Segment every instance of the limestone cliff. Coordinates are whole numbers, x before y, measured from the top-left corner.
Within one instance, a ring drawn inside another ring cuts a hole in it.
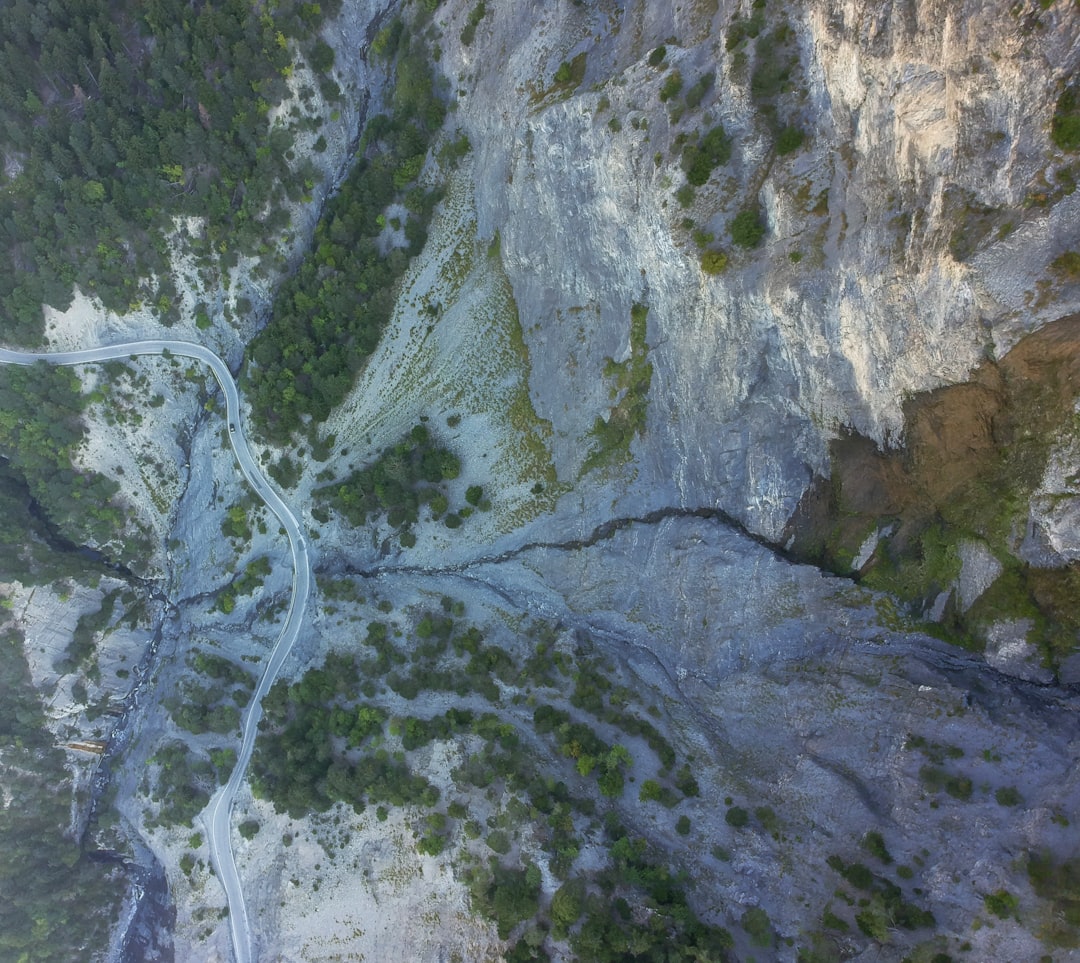
[[[1072,167],[1048,139],[1058,89],[1077,67],[1077,10],[1061,3],[1045,10],[981,4],[888,3],[872,9],[843,4],[595,5],[562,4],[488,10],[469,47],[458,42],[465,5],[446,9],[442,64],[460,101],[456,119],[474,142],[477,224],[482,239],[498,232],[533,363],[532,389],[539,415],[551,419],[559,475],[574,476],[582,466],[594,420],[609,411],[603,359],[627,353],[631,305],[649,307],[646,337],[654,373],[646,432],[633,442],[637,478],[627,489],[656,504],[721,505],[761,533],[776,539],[813,473],[827,472],[826,442],[844,425],[883,443],[903,440],[902,399],[910,393],[964,380],[981,357],[1003,351],[1025,332],[1076,308],[1078,291],[1052,277],[1049,262],[1076,241],[1076,197],[1065,189]],[[731,154],[683,208],[675,195],[687,179],[678,159],[686,144],[719,123],[731,139]],[[747,209],[759,211],[765,237],[750,251],[730,242],[733,217]],[[729,260],[717,277],[702,273],[693,232],[707,232]],[[580,57],[585,69],[576,87],[554,81],[559,64]],[[800,148],[780,155],[775,130],[794,126],[806,136]],[[663,89],[677,71],[684,87],[665,101]],[[709,87],[688,106],[687,93],[704,77]],[[651,67],[649,53],[661,45],[667,56]],[[745,32],[756,17],[756,38]]]

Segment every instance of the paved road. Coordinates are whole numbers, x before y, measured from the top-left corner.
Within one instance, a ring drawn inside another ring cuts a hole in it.
[[[238,391],[228,367],[213,351],[196,343],[166,340],[147,340],[70,352],[32,353],[0,349],[0,364],[30,365],[40,360],[59,365],[74,365],[126,359],[136,355],[176,355],[200,361],[210,367],[225,396],[230,440],[242,473],[285,530],[289,541],[293,564],[293,590],[289,610],[281,632],[271,652],[246,713],[238,761],[227,783],[216,792],[202,816],[207,833],[212,864],[226,892],[232,941],[237,963],[250,963],[253,957],[251,933],[242,887],[236,868],[230,835],[232,807],[250,759],[262,713],[261,702],[275,680],[296,639],[304,616],[310,588],[311,571],[307,544],[296,517],[270,485],[253,458],[243,431]]]

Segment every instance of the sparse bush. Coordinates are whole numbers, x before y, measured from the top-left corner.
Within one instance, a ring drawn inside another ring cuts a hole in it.
[[[939,791],[943,790],[949,795],[962,801],[970,800],[974,786],[970,778],[947,772],[939,768],[931,766],[922,766],[919,773],[923,785],[930,791]]]
[[[639,791],[639,801],[643,802],[652,801],[659,801],[662,797],[662,786],[655,780],[651,779],[647,779],[642,784]]]
[[[805,139],[804,133],[799,129],[792,126],[788,126],[781,130],[777,137],[776,146],[777,154],[783,156],[793,153],[801,147]]]
[[[749,814],[747,810],[738,806],[731,806],[725,814],[725,820],[727,824],[735,828],[742,828],[749,824]]]
[[[681,92],[683,85],[683,79],[681,74],[677,69],[670,72],[661,86],[659,93],[659,99],[665,103],[675,97]]]
[[[1066,89],[1059,98],[1052,122],[1051,129],[1051,137],[1055,145],[1061,149],[1069,151],[1080,150],[1080,99],[1077,95],[1080,86],[1075,85]]]
[[[584,911],[586,894],[585,881],[578,876],[562,885],[552,897],[550,913],[555,936],[560,939],[565,937],[569,930],[577,921]]]
[[[689,184],[700,186],[705,184],[715,169],[726,164],[730,159],[732,150],[730,141],[722,125],[717,125],[700,138],[697,144],[688,144],[684,149],[681,163]]]
[[[1002,889],[983,897],[984,904],[987,910],[1002,919],[1007,919],[1014,913],[1019,904],[1017,897],[1006,890]]]
[[[1022,796],[1016,788],[1012,786],[998,788],[995,792],[995,799],[998,804],[1003,806],[1010,807],[1018,805],[1023,801]]]
[[[687,91],[685,97],[685,101],[688,108],[693,109],[699,107],[705,95],[713,85],[713,75],[711,72],[704,75],[695,82]]]
[[[728,265],[728,257],[724,252],[716,250],[706,250],[701,257],[701,268],[704,273],[714,276],[723,273]]]
[[[744,929],[751,938],[751,942],[756,946],[763,947],[770,947],[773,943],[773,933],[770,919],[766,911],[758,907],[753,907],[744,912],[740,921]]]
[[[775,811],[769,806],[755,807],[754,814],[764,830],[770,833],[776,833],[779,829],[779,819]]]
[[[501,855],[505,855],[510,851],[511,843],[508,834],[501,830],[493,830],[487,837],[486,842],[487,846],[495,852]]]
[[[869,831],[864,836],[860,844],[862,848],[873,855],[886,865],[892,863],[892,858],[886,847],[882,833],[875,831]]]
[[[686,184],[680,187],[675,193],[675,197],[680,206],[684,208],[688,208],[692,205],[695,198],[695,192],[693,186]]]
[[[462,30],[460,35],[461,43],[465,46],[470,46],[474,40],[477,27],[487,12],[485,3],[481,0],[470,12],[465,25]]]
[[[760,218],[758,211],[748,209],[738,213],[732,221],[729,229],[733,243],[746,248],[752,248],[760,244],[766,229]]]
[[[557,69],[554,75],[554,82],[559,87],[572,90],[578,87],[583,81],[586,73],[587,59],[586,53],[582,52],[569,61],[563,61]]]
[[[1051,263],[1051,269],[1060,276],[1072,280],[1080,279],[1080,252],[1070,250],[1055,258]]]

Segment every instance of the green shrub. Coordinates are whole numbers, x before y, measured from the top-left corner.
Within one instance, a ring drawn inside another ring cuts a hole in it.
[[[685,813],[678,818],[675,827],[675,829],[678,834],[682,836],[688,836],[691,830],[691,820]]]
[[[747,810],[738,806],[731,806],[727,811],[725,815],[725,820],[727,824],[735,828],[742,828],[749,824],[749,814]]]
[[[652,801],[659,801],[662,797],[662,787],[656,780],[648,779],[642,782],[639,792],[639,801],[643,802]]]
[[[777,154],[784,156],[795,152],[801,147],[805,139],[804,133],[799,129],[793,126],[789,126],[782,129],[777,137],[776,144],[776,148]]]
[[[1051,137],[1055,145],[1063,150],[1074,151],[1080,149],[1080,99],[1077,95],[1080,87],[1075,85],[1066,89],[1059,98],[1052,122],[1051,129]]]
[[[931,766],[922,766],[919,773],[921,781],[926,788],[932,791],[939,791],[944,790],[948,795],[965,802],[972,797],[973,785],[970,778],[947,772],[939,768]]]
[[[662,63],[666,56],[666,47],[662,45],[653,49],[648,56],[648,64],[652,67],[657,67]]]
[[[983,897],[984,904],[987,910],[1002,919],[1007,919],[1014,913],[1019,904],[1017,897],[1006,890],[1002,889]]]
[[[460,37],[461,41],[464,46],[470,46],[474,40],[477,27],[487,12],[485,3],[481,0],[471,11],[461,32]]]
[[[561,886],[552,897],[550,911],[555,937],[562,940],[581,916],[585,908],[585,899],[586,893],[585,882],[581,877],[576,877]]]
[[[753,907],[744,912],[740,921],[743,928],[751,938],[753,945],[761,947],[770,947],[773,943],[773,932],[770,919],[766,911],[757,907]]]
[[[682,765],[676,773],[675,778],[676,787],[685,797],[696,797],[700,795],[700,788],[689,766],[690,765]],[[673,751],[669,753],[660,755],[665,765],[672,764],[665,759],[666,754],[673,761]]]
[[[869,831],[864,836],[860,844],[862,848],[876,857],[883,863],[888,864],[892,863],[892,858],[886,847],[883,837],[880,832],[874,831]]]
[[[874,907],[870,907],[856,915],[856,923],[860,931],[865,935],[879,942],[885,942],[888,938],[889,921],[880,910]]]
[[[557,69],[554,75],[555,86],[569,90],[576,89],[584,80],[587,64],[587,54],[583,51],[569,61],[563,61]]]
[[[1070,250],[1055,258],[1051,263],[1051,269],[1056,273],[1068,279],[1080,279],[1080,252]]]
[[[677,69],[671,71],[665,79],[659,91],[659,98],[662,102],[666,102],[677,96],[681,92],[683,85],[683,79],[681,74]]]
[[[764,830],[770,833],[776,833],[779,829],[780,824],[779,819],[775,811],[770,806],[760,806],[755,807],[754,814]]]
[[[239,824],[238,831],[245,840],[249,840],[253,839],[260,829],[260,824],[258,820],[254,819],[247,819]]]
[[[689,183],[695,186],[701,186],[705,184],[715,169],[726,164],[730,159],[732,151],[731,143],[721,124],[708,131],[696,144],[689,144],[684,148],[681,165]]]
[[[724,252],[716,250],[707,250],[702,254],[700,263],[702,271],[707,274],[715,276],[721,274],[726,268],[728,264],[728,257]]]
[[[756,43],[756,55],[754,67],[751,77],[751,93],[755,101],[767,103],[791,87],[791,77],[798,65],[798,57],[788,43],[791,37],[790,27],[783,25],[767,35],[761,36]]]
[[[436,833],[427,833],[418,840],[416,846],[417,851],[423,855],[436,856],[440,855],[445,849],[447,842],[447,838],[443,835]]]
[[[692,185],[686,184],[676,190],[675,195],[676,200],[683,209],[688,208],[693,204],[695,197],[695,191]]]
[[[1012,786],[998,788],[995,792],[995,800],[1000,805],[1008,807],[1019,805],[1023,800],[1022,796],[1016,788]]]
[[[831,929],[840,932],[848,932],[850,928],[847,922],[833,913],[828,908],[823,912],[822,919],[822,926],[827,929]]]
[[[763,9],[755,9],[750,19],[733,19],[725,40],[725,46],[728,51],[732,50],[748,38],[756,38],[765,26],[765,17]]]
[[[688,108],[695,109],[700,105],[705,95],[713,85],[713,74],[710,72],[699,78],[687,91],[685,97],[685,101]]]
[[[732,221],[729,229],[733,243],[742,247],[751,248],[758,246],[765,235],[766,228],[762,222],[758,211],[748,209],[740,212]]]

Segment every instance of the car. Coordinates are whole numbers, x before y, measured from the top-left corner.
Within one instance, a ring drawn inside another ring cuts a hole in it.
[[[236,429],[236,427],[234,424],[230,424],[229,427],[229,431],[234,433]]]

